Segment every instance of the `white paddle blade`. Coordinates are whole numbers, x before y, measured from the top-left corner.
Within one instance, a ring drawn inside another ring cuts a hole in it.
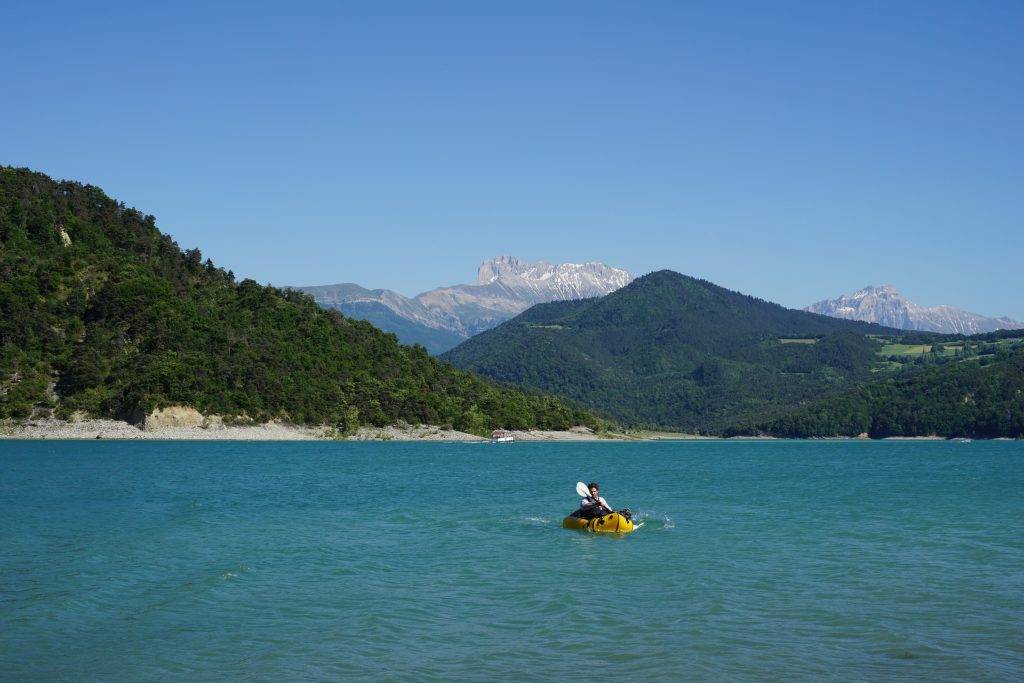
[[[586,497],[590,495],[588,486],[583,482],[581,481],[576,484],[576,493],[582,497]]]

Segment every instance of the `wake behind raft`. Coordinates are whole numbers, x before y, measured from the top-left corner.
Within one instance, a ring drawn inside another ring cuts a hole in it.
[[[564,518],[562,524],[563,528],[600,533],[618,533],[622,534],[629,533],[635,530],[631,511],[627,509],[620,510],[597,516],[588,515],[586,510],[577,509],[568,516]],[[581,482],[577,484],[577,492],[584,495],[588,493],[586,485]]]

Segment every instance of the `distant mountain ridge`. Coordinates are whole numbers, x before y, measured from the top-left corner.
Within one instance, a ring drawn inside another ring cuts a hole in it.
[[[395,333],[403,343],[423,345],[431,353],[442,353],[475,334],[492,328],[537,303],[590,298],[605,295],[624,286],[634,279],[628,271],[597,262],[551,264],[543,261],[525,262],[513,256],[504,255],[483,262],[478,269],[476,283],[456,285],[429,290],[411,298],[387,289],[370,290],[351,283],[296,288],[314,297],[321,306],[339,310],[349,316],[367,320],[386,331]]]
[[[923,307],[905,298],[891,285],[877,286],[868,286],[856,292],[833,299],[820,301],[809,306],[803,310],[844,319],[871,322],[899,329],[970,335],[1005,329],[1024,329],[1024,323],[1005,317],[988,317],[948,306]]]

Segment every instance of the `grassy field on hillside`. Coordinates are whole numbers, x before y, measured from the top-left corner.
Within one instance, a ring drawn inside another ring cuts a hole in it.
[[[877,353],[882,356],[901,355],[918,355],[931,352],[933,346],[929,344],[915,344],[885,343]]]

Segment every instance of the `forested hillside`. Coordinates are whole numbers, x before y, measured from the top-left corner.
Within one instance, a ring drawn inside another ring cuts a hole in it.
[[[670,271],[657,271],[603,298],[538,305],[491,331],[480,334],[441,357],[458,366],[498,380],[552,392],[604,411],[627,424],[717,433],[738,422],[748,423],[782,415],[808,400],[837,393],[870,375],[880,343],[869,335],[883,335],[894,331],[867,323],[841,320],[786,308]]]
[[[90,415],[136,419],[156,407],[183,403],[206,413],[259,421],[274,418],[297,423],[332,424],[348,430],[360,423],[382,425],[400,421],[446,425],[479,433],[494,428],[566,428],[575,424],[595,424],[596,418],[557,399],[503,388],[430,358],[422,347],[406,347],[369,324],[320,309],[309,296],[236,279],[194,250],[183,251],[156,227],[154,219],[107,197],[98,187],[54,180],[29,170],[0,167],[0,418],[20,418],[52,410],[62,416],[80,410]]]
[[[874,438],[894,436],[931,436],[984,438],[1024,436],[1024,347],[973,358],[954,359],[946,363],[861,384],[842,395],[814,402],[782,418],[746,428],[727,429],[728,434],[764,434],[788,437],[819,437],[868,435]]]

